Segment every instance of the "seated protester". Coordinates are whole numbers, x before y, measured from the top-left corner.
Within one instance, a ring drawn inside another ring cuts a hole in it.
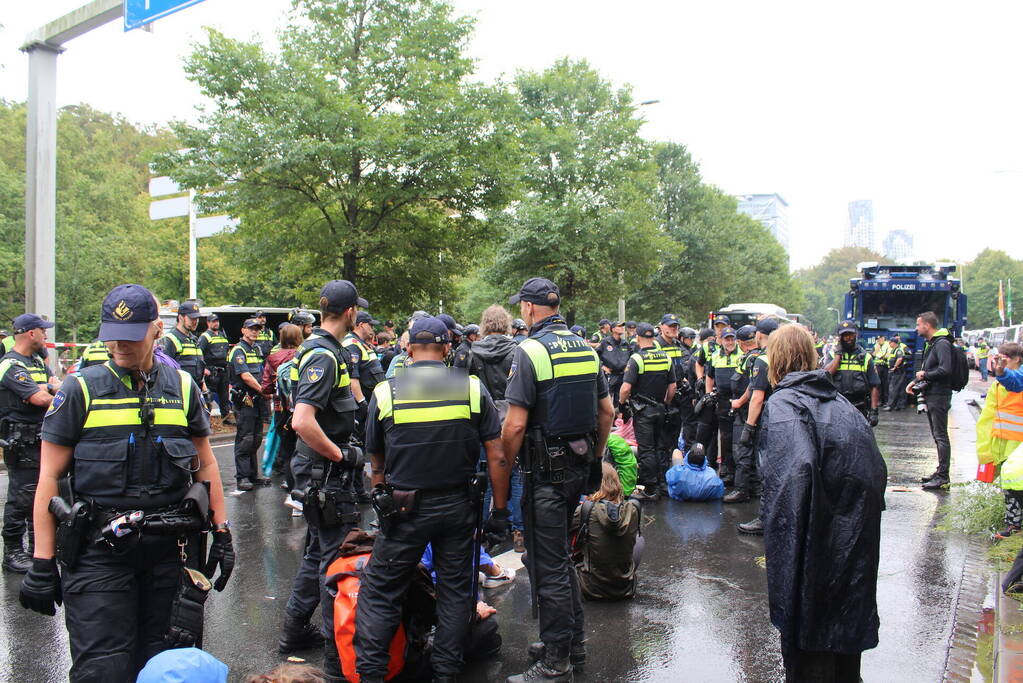
[[[1004,492],[1005,499],[1004,530],[995,535],[999,538],[1005,538],[1019,531],[1023,524],[1023,451],[1017,448],[1023,439],[1023,394],[1007,390],[996,375],[996,381],[988,392],[985,403],[976,425],[976,452],[979,463],[993,463],[999,466],[999,483]],[[1006,359],[1000,363],[1005,369],[1018,370],[1023,360],[1023,345],[1012,342],[1000,345],[994,362],[999,364],[1001,356]]]
[[[226,683],[228,679],[228,666],[203,650],[192,647],[187,648],[171,649],[159,653],[150,658],[137,676],[136,683],[164,683],[174,681],[187,681],[191,683]]]
[[[613,600],[631,598],[635,595],[638,565],[643,545],[641,530],[642,515],[640,502],[625,498],[617,471],[605,461],[602,465],[602,482],[598,491],[584,499],[575,512],[570,533],[573,540],[572,555],[582,595],[589,599]]]
[[[613,432],[608,438],[607,451],[610,458],[604,458],[613,465],[618,474],[624,494],[627,498],[635,490],[638,464],[635,453],[625,438]]]
[[[724,494],[724,484],[715,471],[707,465],[703,444],[696,444],[683,459],[680,449],[673,452],[673,467],[665,473],[670,497],[676,500],[708,501],[721,499]]]
[[[502,640],[498,631],[499,625],[495,616],[497,610],[482,600],[477,591],[476,600],[476,611],[478,618],[474,619],[466,636],[463,654],[466,661],[486,659],[497,656],[501,648]],[[503,568],[496,564],[486,551],[480,548],[480,572],[485,577],[481,585],[485,588],[493,588],[511,583],[515,576],[515,571],[510,568]],[[432,544],[428,544],[421,559],[421,565],[426,568],[435,584],[437,579],[433,567],[433,557]]]

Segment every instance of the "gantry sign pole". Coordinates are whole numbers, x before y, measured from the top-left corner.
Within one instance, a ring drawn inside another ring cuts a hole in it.
[[[89,3],[32,32],[21,49],[29,54],[29,84],[26,133],[26,203],[25,264],[26,310],[55,320],[55,214],[56,192],[56,74],[57,58],[66,42],[123,15],[123,0],[94,0]]]

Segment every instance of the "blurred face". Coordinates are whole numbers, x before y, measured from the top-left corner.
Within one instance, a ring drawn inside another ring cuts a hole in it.
[[[20,335],[16,335],[15,341],[19,343],[27,343],[30,353],[34,353],[39,351],[44,348],[46,339],[46,330],[40,328],[36,328],[28,331]]]
[[[178,324],[184,331],[192,332],[196,330],[198,326],[198,318],[191,318],[187,316],[178,316]]]
[[[311,324],[307,324],[302,326],[302,330],[303,338],[308,338],[312,334],[312,330],[313,326]]]
[[[520,318],[526,323],[527,327],[531,327],[535,323],[534,314],[535,306],[531,302],[523,301],[519,301],[520,309]]]
[[[714,329],[716,336],[720,336],[722,330],[728,326],[724,323],[714,323]]]
[[[745,352],[757,348],[757,343],[756,339],[751,339],[753,340],[741,341],[738,342],[740,349]]]
[[[692,347],[694,343],[695,339],[688,337],[683,337],[682,340],[683,345],[687,347]]]
[[[856,342],[856,332],[843,332],[839,338],[840,344],[845,348],[850,349],[854,347]]]
[[[364,322],[357,325],[356,324],[355,331],[358,336],[364,340],[370,339],[375,333],[373,326],[368,322]]]
[[[253,327],[248,327],[242,328],[241,333],[243,339],[250,344],[254,342],[263,329],[262,326],[255,326]]]
[[[928,338],[932,335],[935,330],[927,323],[922,320],[924,319],[917,317],[915,327],[917,333],[922,336]]]
[[[208,328],[212,331],[220,331],[220,323],[219,318],[215,320],[208,320]]]
[[[109,341],[105,343],[114,363],[123,369],[147,371],[153,366],[153,347],[156,339],[162,334],[163,326],[162,321],[158,320],[152,323],[145,338],[141,341]]]
[[[661,336],[667,341],[672,342],[678,338],[678,325],[662,324],[659,328]]]
[[[727,352],[731,353],[735,349],[736,345],[736,338],[733,336],[727,336],[722,339],[722,344]]]
[[[617,337],[621,337],[625,331],[625,327],[622,325],[618,325],[611,328],[613,334]]]

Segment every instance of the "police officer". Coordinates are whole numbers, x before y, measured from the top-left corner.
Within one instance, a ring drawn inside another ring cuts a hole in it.
[[[437,626],[433,641],[432,662],[434,681],[455,682],[463,663],[463,646],[477,597],[472,594],[474,531],[478,507],[470,483],[483,445],[492,477],[495,527],[502,523],[507,534],[507,497],[510,469],[503,452],[497,410],[489,394],[477,377],[444,366],[450,341],[445,325],[434,317],[418,319],[409,332],[409,351],[413,362],[400,377],[384,381],[374,389],[368,409],[366,449],[371,458],[375,500],[382,527],[369,562],[361,576],[354,643],[357,670],[363,683],[382,683],[387,673],[391,639],[402,617],[402,599],[427,545],[431,543],[437,582]],[[415,500],[407,513],[394,511],[395,501]]]
[[[655,501],[659,499],[662,474],[658,447],[664,440],[663,433],[667,405],[674,399],[676,381],[674,365],[663,349],[659,348],[654,341],[655,331],[650,323],[642,322],[637,325],[637,351],[631,355],[624,374],[619,400],[623,404],[631,402],[633,421],[638,449],[637,456],[638,465],[637,483],[643,487],[632,496],[641,501]]]
[[[592,348],[598,348],[603,339],[611,335],[611,321],[606,318],[602,318],[598,324],[598,331],[596,332],[590,337],[589,342]]]
[[[201,608],[194,601],[175,609],[179,586],[186,580],[209,590],[208,580],[182,572],[186,563],[211,579],[219,566],[220,574],[213,587],[222,591],[233,569],[234,556],[219,471],[208,440],[209,424],[200,391],[189,374],[154,360],[154,346],[162,330],[156,298],[141,285],[119,285],[106,296],[102,306],[100,336],[112,351],[112,360],[67,377],[51,403],[43,424],[40,476],[35,498],[35,549],[32,567],[23,581],[20,596],[22,606],[52,617],[63,598],[72,658],[71,683],[130,683],[150,657],[169,647],[180,647],[184,633],[201,636]],[[70,472],[74,500],[82,504],[83,516],[74,515],[56,558],[56,520],[47,507],[58,492],[58,481]],[[185,546],[185,540],[209,521],[205,514],[212,514],[213,538],[205,567],[195,545]]]
[[[84,368],[105,363],[112,358],[105,344],[97,338],[85,348],[79,361],[78,368],[79,373]]]
[[[299,439],[292,461],[295,486],[292,496],[303,499],[303,511],[309,523],[304,551],[286,608],[286,620],[278,649],[285,652],[311,645],[320,640],[308,622],[320,604],[324,639],[324,668],[329,681],[343,681],[333,633],[333,601],[324,583],[327,568],[334,559],[345,537],[359,520],[353,481],[362,475],[362,452],[350,444],[357,407],[348,370],[348,359],[340,341],[355,327],[358,308],[369,306],[348,280],[334,280],[325,284],[320,293],[321,324],[301,345],[294,356],[291,374],[294,402],[292,426]]]
[[[455,351],[452,367],[459,368],[466,371],[471,365],[472,358],[471,345],[480,338],[480,327],[475,324],[469,324],[463,328],[463,335],[461,343]]]
[[[237,424],[234,445],[237,491],[251,491],[257,482],[262,483],[262,479],[258,477],[256,455],[261,442],[264,418],[268,416],[266,401],[260,383],[264,361],[264,357],[257,343],[262,326],[257,319],[249,318],[244,321],[241,330],[242,338],[229,352],[229,365],[231,369],[232,399]]]
[[[733,416],[731,410],[732,388],[732,376],[736,372],[742,353],[737,346],[736,333],[731,327],[725,327],[720,334],[720,342],[713,354],[707,367],[706,383],[707,393],[717,391],[717,400],[714,406],[715,428],[709,430],[705,428],[697,440],[706,445],[711,438],[716,439],[720,447],[716,449],[708,449],[712,453],[716,450],[718,457],[717,463],[719,475],[726,486],[732,485],[734,478],[734,461],[732,447]],[[702,425],[708,425],[705,420]]]
[[[512,323],[512,338],[517,343],[524,341],[528,336],[528,327],[521,318],[515,318]]]
[[[18,573],[26,573],[32,565],[31,557],[24,551],[24,537],[28,531],[30,549],[32,545],[33,500],[39,473],[40,451],[40,430],[44,414],[49,406],[56,388],[50,384],[50,372],[38,354],[44,348],[47,330],[55,325],[34,314],[27,313],[14,318],[13,348],[0,359],[0,436],[6,443],[3,449],[8,476],[8,490],[4,510],[2,534],[4,546],[2,569]]]
[[[178,362],[182,369],[189,373],[199,387],[203,387],[205,378],[205,364],[202,350],[199,347],[194,333],[198,326],[198,320],[201,315],[198,305],[192,301],[185,301],[178,308],[176,325],[159,341],[166,355]]]
[[[759,429],[759,423],[764,404],[771,396],[773,389],[768,379],[769,357],[767,350],[768,336],[779,327],[781,321],[771,315],[758,320],[755,326],[757,345],[764,350],[753,362],[749,386],[750,395],[746,420],[739,437],[741,447],[755,450]],[[764,527],[760,514],[752,520],[736,525],[740,533],[762,536]]]
[[[695,372],[696,364],[696,353],[699,348],[696,344],[698,333],[693,327],[682,327],[679,331],[679,337],[682,343],[681,372],[676,393],[679,399],[676,404],[679,406],[682,425],[682,433],[685,443],[690,445],[696,442],[696,438],[698,419],[694,413],[697,377]]]
[[[368,400],[376,386],[385,378],[385,373],[377,355],[371,344],[375,331],[375,326],[381,324],[365,311],[359,311],[356,315],[354,328],[342,339],[342,345],[350,360],[349,368],[351,375],[352,391],[358,406],[356,417],[355,437],[361,444],[364,440],[364,433]],[[365,504],[371,502],[362,476],[357,476],[354,483],[359,503]]]
[[[674,365],[676,381],[676,391],[666,407],[665,421],[658,444],[658,457],[659,491],[660,495],[667,495],[667,486],[663,476],[671,466],[671,454],[677,446],[679,436],[682,430],[682,417],[686,391],[684,387],[689,384],[685,374],[688,368],[688,351],[679,338],[680,324],[676,315],[669,313],[662,316],[658,329],[659,333],[654,339],[655,345],[662,349]]]
[[[874,366],[874,360],[857,342],[858,329],[854,323],[848,320],[840,323],[837,329],[839,341],[832,358],[826,358],[825,368],[837,385],[838,391],[858,409],[873,427],[878,424],[879,380],[878,374]]]
[[[275,344],[275,338],[272,330],[267,325],[267,321],[265,313],[261,310],[258,310],[254,317],[258,322],[261,328],[255,339],[255,344],[259,349],[263,358],[266,358]]]
[[[14,340],[7,341],[10,336],[6,329],[0,329],[0,356],[8,352],[10,348],[14,348],[13,347]]]
[[[759,479],[756,472],[756,463],[752,445],[744,445],[742,441],[742,432],[748,420],[750,393],[750,383],[754,362],[763,352],[758,343],[756,328],[752,325],[745,325],[736,330],[736,339],[742,356],[736,371],[732,377],[732,400],[730,406],[734,416],[732,435],[734,463],[734,489],[722,498],[724,503],[738,503],[747,501],[759,490]]]
[[[626,366],[632,353],[631,346],[625,337],[625,330],[624,323],[617,321],[610,326],[611,334],[600,341],[597,351],[608,386],[609,392],[615,409],[619,409],[619,395]]]
[[[505,397],[509,404],[502,435],[505,454],[530,455],[526,473],[525,498],[527,564],[539,598],[540,635],[543,645],[535,650],[541,658],[524,673],[507,679],[512,683],[527,681],[571,681],[572,666],[585,662],[585,633],[579,588],[568,552],[568,529],[581,494],[590,489],[586,481],[594,461],[604,452],[614,412],[596,354],[580,339],[571,334],[559,311],[561,299],[557,285],[543,278],[531,278],[508,300],[511,305],[518,304],[524,320],[530,324],[530,336],[515,349]]]
[[[227,358],[231,343],[221,330],[221,323],[218,314],[212,313],[207,318],[207,328],[199,337],[197,345],[203,356],[203,360],[206,370],[206,384],[226,421],[231,411],[228,388],[229,384],[229,374]]]
[[[695,355],[695,373],[697,377],[696,390],[696,402],[709,393],[706,382],[712,357],[718,347],[718,339],[713,330],[708,328],[702,328],[699,333],[699,346]],[[706,449],[705,455],[708,462],[714,463],[718,462],[717,448],[718,444],[717,431],[717,419],[715,410],[709,409],[704,409],[696,416],[697,424],[697,430],[696,441],[702,443]],[[724,329],[727,325],[716,321],[719,328]],[[727,316],[718,316],[718,319],[727,320]]]
[[[887,404],[889,377],[890,349],[888,341],[883,335],[879,335],[875,342],[875,347],[871,354],[874,360],[874,364],[880,383],[880,393],[879,404],[883,405]]]
[[[308,311],[298,310],[291,315],[290,323],[297,326],[302,330],[302,339],[307,339],[311,334],[316,321],[314,315]]]
[[[889,342],[890,349],[889,354],[889,377],[888,400],[882,409],[886,411],[900,410],[905,407],[906,396],[904,390],[906,384],[907,348],[902,342],[899,335],[895,335]]]
[[[635,352],[637,348],[636,342],[637,332],[637,322],[633,321],[627,321],[625,324],[625,333],[626,341],[630,344],[632,352]]]

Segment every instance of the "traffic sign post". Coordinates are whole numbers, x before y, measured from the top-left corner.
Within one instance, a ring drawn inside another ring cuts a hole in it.
[[[140,28],[154,21],[201,2],[203,0],[124,0],[124,30],[129,31],[133,29]]]

